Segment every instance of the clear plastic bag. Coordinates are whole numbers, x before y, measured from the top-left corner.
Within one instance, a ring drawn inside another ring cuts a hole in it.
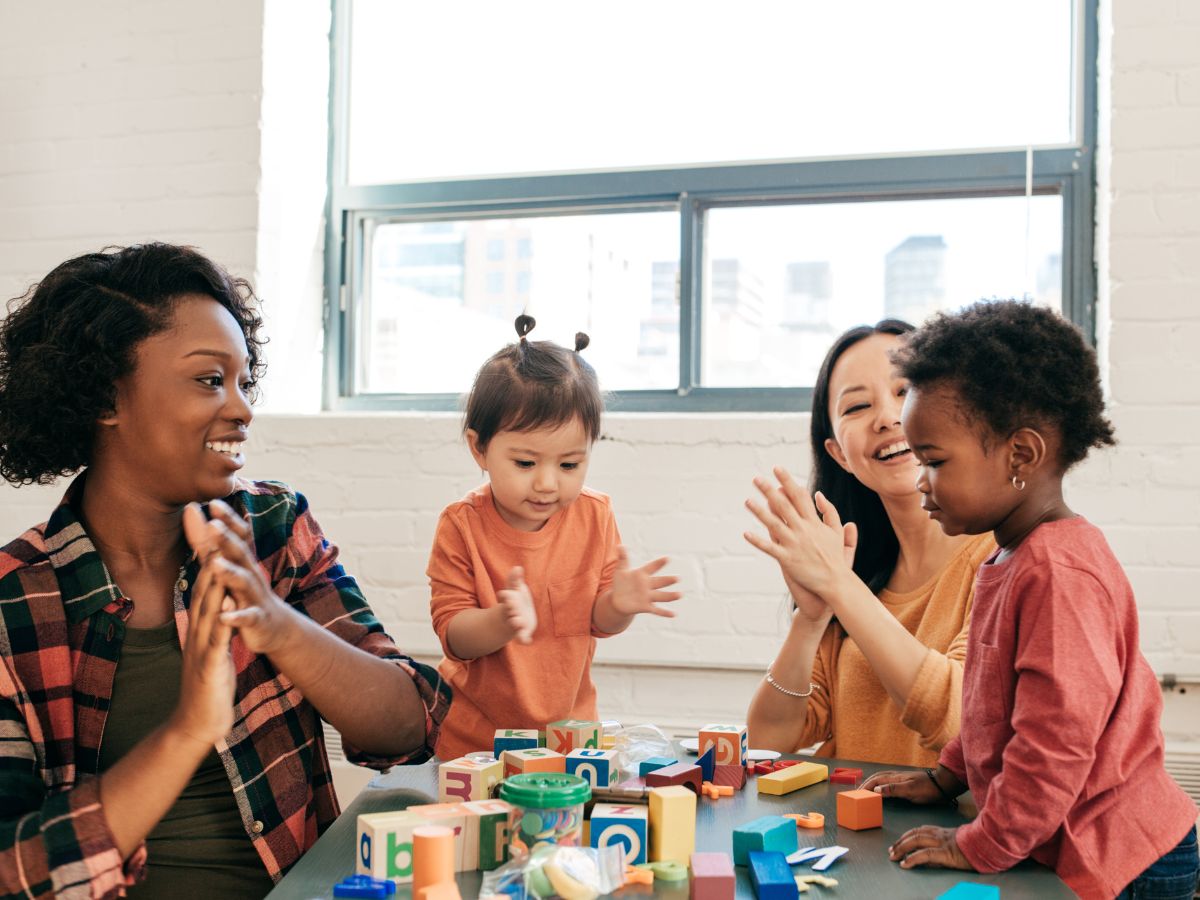
[[[617,759],[621,770],[628,777],[637,777],[641,761],[655,757],[664,757],[675,758],[677,754],[672,742],[663,731],[653,724],[643,724],[621,729],[616,732],[613,749],[617,752]]]
[[[565,900],[591,900],[619,889],[624,883],[624,850],[618,843],[604,848],[572,847],[543,844],[535,847],[529,856],[512,860],[501,867],[485,874],[481,886],[480,897],[510,897],[519,900],[542,900],[559,896]]]

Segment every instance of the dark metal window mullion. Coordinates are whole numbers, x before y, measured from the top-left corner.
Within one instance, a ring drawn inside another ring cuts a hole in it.
[[[679,396],[687,396],[701,384],[703,346],[702,341],[704,286],[704,209],[697,200],[685,193],[680,195],[681,238],[679,270],[680,339],[679,360],[680,381],[678,391]]]

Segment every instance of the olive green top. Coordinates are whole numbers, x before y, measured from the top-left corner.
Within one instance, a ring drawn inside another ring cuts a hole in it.
[[[261,898],[274,886],[244,827],[224,766],[215,750],[209,753],[173,805],[146,839],[148,854],[146,879],[128,891],[128,896],[137,900],[178,899],[184,897]],[[182,654],[174,620],[151,629],[127,629],[114,680],[112,699],[100,750],[100,771],[107,770],[171,715],[177,703],[181,682]]]

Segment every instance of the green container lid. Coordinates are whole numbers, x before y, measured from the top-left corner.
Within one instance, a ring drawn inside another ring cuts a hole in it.
[[[501,799],[520,807],[544,809],[565,807],[587,802],[591,796],[590,783],[580,776],[555,772],[535,772],[512,775],[501,783],[499,794]]]

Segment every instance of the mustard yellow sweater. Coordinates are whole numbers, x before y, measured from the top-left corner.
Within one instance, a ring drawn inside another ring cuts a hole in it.
[[[878,599],[928,650],[904,709],[897,708],[861,651],[836,620],[829,625],[816,655],[811,679],[818,687],[808,701],[801,747],[823,741],[817,755],[873,762],[922,766],[936,766],[939,750],[960,732],[963,667],[976,570],[996,548],[990,533],[972,537],[938,575],[916,590],[901,594],[884,589]]]

